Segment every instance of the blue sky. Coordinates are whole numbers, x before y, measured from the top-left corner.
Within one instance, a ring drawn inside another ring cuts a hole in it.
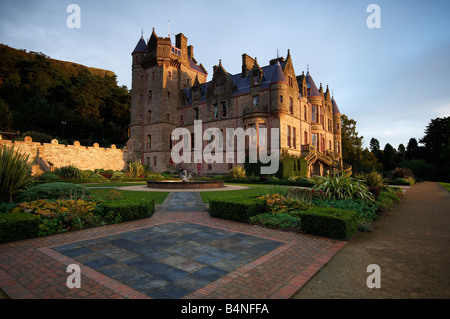
[[[266,1],[229,0],[225,1],[204,0],[126,1],[44,0],[40,1],[2,0],[0,4],[0,43],[19,49],[42,52],[53,58],[110,70],[116,72],[119,84],[131,88],[131,53],[140,37],[143,28],[146,40],[154,27],[158,36],[166,36],[169,29],[173,41],[176,34],[182,32],[194,48],[194,56],[207,70],[211,80],[212,68],[221,60],[226,70],[233,74],[240,73],[243,52],[257,58],[262,67],[278,54],[285,57],[289,48],[296,73],[300,74],[310,66],[310,72],[318,86],[319,82],[333,90],[340,112],[357,121],[357,128],[367,147],[372,136],[379,140],[382,148],[387,142],[397,148],[400,143],[406,145],[410,137],[423,138],[425,128],[432,118],[450,116],[450,1],[363,0],[315,1],[290,0]],[[69,29],[65,22],[70,14],[65,11],[71,2],[81,7],[81,29]],[[370,14],[366,9],[372,2],[381,8],[381,29],[370,29],[365,22]]]

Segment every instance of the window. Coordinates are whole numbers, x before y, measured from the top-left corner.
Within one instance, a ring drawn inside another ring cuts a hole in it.
[[[321,146],[320,144],[321,148],[321,151],[324,152],[325,152],[325,139],[326,138],[322,137],[321,142]],[[320,135],[323,136],[322,134]]]
[[[153,72],[152,75],[152,80],[156,79],[155,78],[155,72]]]
[[[214,119],[216,119],[220,116],[219,115],[218,105],[216,105],[218,104],[214,105],[214,109],[213,113],[214,111],[213,115]]]
[[[304,120],[307,121],[307,107],[305,104],[304,109]]]
[[[167,116],[167,121],[170,121],[170,113],[168,113]]]
[[[262,129],[266,129],[266,124],[259,124],[259,134],[258,132],[259,140],[259,146],[263,147],[264,149],[267,145],[267,129],[264,135],[262,135]]]
[[[330,139],[329,142],[329,150],[332,150],[332,143]]]
[[[319,139],[318,134],[312,134],[312,145],[316,147],[316,149],[318,149]]]
[[[306,130],[304,133],[304,145],[308,145],[308,133]]]
[[[227,111],[226,106],[227,108],[227,102],[223,102],[221,103],[222,105],[222,118],[225,118],[227,115]]]
[[[292,146],[295,150],[296,146],[296,129],[294,126],[292,129]]]
[[[288,82],[290,87],[293,87],[293,79],[290,75],[288,78]]]
[[[184,119],[183,115],[180,115],[180,122],[182,123]]]
[[[151,135],[147,135],[146,144],[147,151],[148,150],[152,149],[151,148]]]
[[[212,166],[213,165],[209,164],[208,163],[207,168],[210,172],[212,170]]]
[[[318,106],[316,105],[312,105],[312,122],[318,122]]]
[[[340,143],[338,140],[337,145],[337,151],[340,155]]]
[[[289,98],[289,110],[290,114],[291,114],[295,113],[293,111],[293,100],[290,96]]]
[[[147,114],[147,123],[150,123],[151,121],[151,111],[148,111]]]
[[[284,96],[280,95],[280,103],[283,103],[283,97]]]
[[[157,164],[157,157],[155,157],[157,156],[153,157],[153,166],[156,166]]]
[[[195,142],[194,133],[191,133],[191,149],[194,150],[195,148]]]
[[[152,99],[152,92],[150,89],[148,92],[148,101],[151,101]]]
[[[287,146],[290,147],[291,147],[291,126],[288,125],[287,128]]]
[[[247,127],[254,129],[252,130],[255,134],[253,136],[253,134],[249,136],[249,138],[250,136],[249,145],[256,146],[257,141],[256,128],[256,124],[251,124]]]
[[[171,93],[169,91],[167,94],[168,99],[169,98],[171,97]]]
[[[189,77],[187,80],[187,84],[189,87],[191,83],[191,79]]]
[[[198,108],[194,108],[193,111],[193,116],[194,120],[198,120],[199,118],[199,112]]]
[[[253,77],[253,85],[258,85],[258,81],[259,83],[258,78],[258,74],[254,74]]]
[[[172,78],[172,72],[170,71],[168,71],[168,79],[171,80]]]
[[[254,96],[253,97],[253,106],[255,107],[259,106],[259,97],[260,96],[256,95]]]

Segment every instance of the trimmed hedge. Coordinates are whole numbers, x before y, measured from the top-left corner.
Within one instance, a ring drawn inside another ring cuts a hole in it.
[[[224,199],[216,198],[210,199],[209,206],[209,212],[211,217],[214,217],[231,220],[242,222],[248,222],[251,216],[255,216],[259,214],[265,213],[267,208],[265,200],[255,198],[235,197],[229,197]]]
[[[301,227],[304,232],[313,235],[330,237],[345,240],[349,240],[358,230],[358,212],[326,207],[313,207],[302,213],[301,214]]]
[[[14,241],[37,237],[39,230],[40,220],[39,216],[29,213],[0,213],[0,243],[4,243]]]
[[[154,200],[135,200],[121,200],[103,203],[97,205],[95,209],[95,213],[99,215],[105,223],[116,223],[138,219],[150,217],[153,215],[155,207]]]
[[[90,195],[90,190],[86,187],[74,184],[63,183],[57,182],[52,183],[48,183],[34,186],[29,188],[16,197],[16,201],[20,202],[27,201],[32,201],[40,199],[70,199],[79,198]]]

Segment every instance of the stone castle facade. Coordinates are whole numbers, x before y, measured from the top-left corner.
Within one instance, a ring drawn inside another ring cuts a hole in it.
[[[340,112],[328,88],[324,91],[321,83],[318,89],[309,72],[296,75],[289,50],[285,59],[281,57],[271,60],[267,66],[260,66],[256,58],[251,57],[246,54],[242,54],[242,72],[234,75],[228,73],[221,63],[213,68],[212,80],[207,81],[208,74],[204,67],[195,60],[192,44],[188,46],[187,38],[181,33],[176,36],[175,46],[171,42],[170,37],[158,37],[154,29],[147,43],[142,36],[132,54],[132,86],[130,139],[127,146],[130,157],[141,161],[154,171],[160,172],[169,170],[175,166],[171,158],[171,134],[174,129],[183,127],[194,133],[194,120],[202,120],[203,130],[214,127],[222,130],[224,136],[220,143],[225,145],[225,128],[246,128],[253,127],[257,132],[262,128],[280,128],[280,154],[284,152],[304,157],[307,161],[309,175],[323,175],[326,171],[343,170],[341,141]],[[201,163],[183,164],[188,169],[200,175],[227,173],[234,165],[238,165],[235,155],[234,163]],[[203,148],[207,145],[209,141],[203,141]]]

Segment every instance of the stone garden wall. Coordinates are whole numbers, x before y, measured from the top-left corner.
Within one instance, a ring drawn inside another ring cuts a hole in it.
[[[106,169],[117,170],[125,169],[127,160],[126,151],[116,148],[114,144],[109,148],[102,148],[96,143],[92,146],[81,146],[79,142],[75,142],[71,145],[58,144],[58,140],[54,140],[50,143],[43,143],[33,142],[31,137],[25,137],[24,141],[19,141],[3,140],[0,135],[0,147],[13,147],[20,152],[29,155],[29,162],[34,164],[33,169],[34,173],[40,173],[39,170],[43,172],[52,170],[64,166],[73,165],[82,170]]]

